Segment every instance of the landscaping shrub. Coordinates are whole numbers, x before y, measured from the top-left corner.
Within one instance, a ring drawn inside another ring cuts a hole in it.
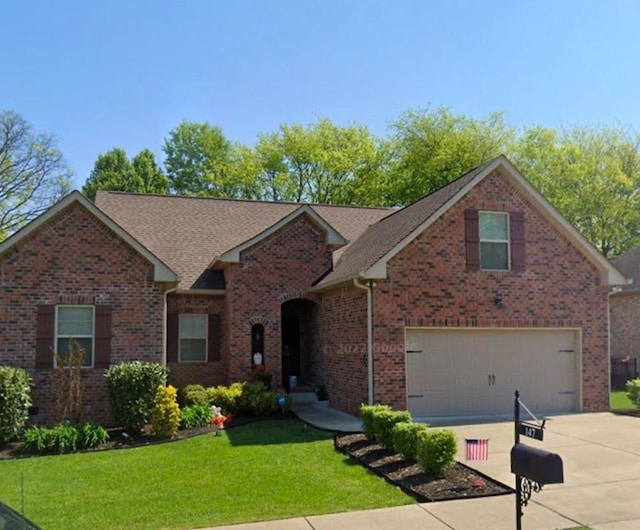
[[[25,431],[22,439],[21,450],[25,452],[34,454],[57,453],[59,454],[76,451],[78,447],[78,440],[79,436],[77,428],[71,425],[60,424],[52,428],[42,427],[31,427]]]
[[[113,417],[116,423],[126,430],[137,432],[149,422],[151,412],[153,408],[157,387],[165,385],[167,376],[167,368],[157,363],[142,363],[137,361],[111,366],[105,375],[107,382]]]
[[[214,405],[222,409],[223,414],[236,414],[239,410],[239,402],[243,392],[244,383],[235,382],[229,386],[220,386],[207,388],[206,391],[208,398],[208,402],[210,405]]]
[[[16,438],[20,435],[28,418],[28,411],[31,404],[30,389],[32,381],[27,372],[23,369],[6,366],[0,366],[0,443],[6,442]]]
[[[270,390],[272,382],[273,375],[269,372],[265,372],[264,370],[260,371],[261,370],[257,370],[251,373],[251,382],[261,382],[265,386],[266,390]]]
[[[393,448],[405,458],[415,460],[416,456],[416,449],[420,433],[424,432],[429,428],[425,423],[401,422],[394,425],[392,429]]]
[[[205,426],[210,424],[212,419],[212,410],[210,405],[192,405],[180,409],[180,429],[191,429]]]
[[[90,422],[80,423],[77,427],[78,433],[78,446],[81,448],[91,448],[107,442],[110,438],[108,431],[102,426]]]
[[[392,431],[395,424],[403,422],[411,422],[411,414],[407,411],[393,411],[390,407],[383,405],[371,406],[371,411],[369,406],[365,406],[361,407],[361,414],[363,417],[363,427],[368,438],[373,439],[387,448],[393,448],[393,442]]]
[[[154,407],[151,414],[151,424],[153,433],[162,438],[172,438],[177,433],[180,422],[180,410],[177,401],[177,390],[172,386],[166,386],[160,385],[157,389],[154,403]]]
[[[259,382],[246,383],[243,387],[241,396],[239,400],[239,413],[254,416],[265,416],[277,411],[277,394],[268,391],[263,383]]]
[[[363,431],[367,438],[371,440],[376,440],[375,431],[375,417],[376,413],[384,411],[392,411],[391,407],[387,405],[361,405],[360,414],[363,425]]]
[[[626,385],[627,395],[632,403],[636,406],[640,408],[640,379],[636,379],[627,381]]]
[[[438,477],[443,476],[446,470],[454,463],[457,450],[457,440],[454,432],[450,430],[442,430],[428,429],[418,434],[418,442],[416,448],[416,461],[427,474]]]
[[[109,434],[103,427],[92,423],[83,423],[78,425],[61,424],[51,428],[37,426],[28,428],[23,434],[20,447],[23,452],[32,454],[63,453],[73,452],[81,449],[95,447],[109,440]]]
[[[184,387],[180,393],[180,402],[183,407],[188,407],[194,405],[209,405],[209,398],[206,389],[202,385],[196,384],[192,384]]]

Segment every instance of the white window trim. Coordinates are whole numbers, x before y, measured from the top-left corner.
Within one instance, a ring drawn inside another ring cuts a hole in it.
[[[209,321],[209,316],[205,313],[179,313],[178,318],[178,363],[204,363],[208,361],[208,357],[209,339],[208,335]],[[200,316],[205,317],[205,337],[183,337],[182,334],[180,322],[183,316]],[[204,358],[201,360],[182,360],[182,338],[187,339],[198,339],[202,340],[204,338],[205,343],[204,352]]]
[[[480,270],[486,271],[507,272],[511,270],[511,247],[510,224],[510,217],[508,212],[500,211],[495,211],[483,210],[479,212],[478,223],[479,257]],[[482,265],[482,243],[506,243],[507,249],[507,269],[496,269],[484,268]],[[501,239],[488,239],[482,238],[481,230],[480,225],[481,227],[480,219],[483,214],[496,214],[504,216],[506,219],[506,231],[507,235],[505,240]]]
[[[55,350],[54,361],[54,368],[57,368],[58,342],[58,338],[91,338],[91,361],[90,365],[82,365],[82,369],[90,369],[94,367],[95,361],[95,306],[86,304],[59,304],[55,306],[54,341]],[[60,307],[67,308],[77,307],[82,308],[92,308],[92,330],[91,335],[58,335],[58,321],[59,309]]]

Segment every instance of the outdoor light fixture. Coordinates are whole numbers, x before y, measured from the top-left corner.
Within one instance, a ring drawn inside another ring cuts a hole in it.
[[[495,295],[493,301],[495,307],[500,308],[504,308],[505,306],[503,302],[502,297],[499,295]]]

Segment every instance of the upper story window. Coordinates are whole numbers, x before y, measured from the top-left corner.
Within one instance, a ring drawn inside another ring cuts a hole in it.
[[[68,305],[60,305],[56,307],[56,324],[55,351],[59,357],[68,357],[75,345],[82,354],[82,367],[93,367],[94,337],[94,306]]]
[[[208,316],[205,314],[179,314],[179,362],[203,362],[207,360],[207,344]]]
[[[510,266],[509,259],[510,255],[509,248],[509,217],[508,213],[494,212],[479,212],[480,265],[481,270],[509,270]]]

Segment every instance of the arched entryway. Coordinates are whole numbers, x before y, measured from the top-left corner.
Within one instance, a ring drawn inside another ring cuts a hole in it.
[[[288,389],[291,376],[295,376],[298,383],[303,384],[312,382],[314,378],[314,360],[318,358],[317,321],[318,306],[312,301],[304,299],[294,299],[283,303],[281,307],[282,369],[282,384]]]

